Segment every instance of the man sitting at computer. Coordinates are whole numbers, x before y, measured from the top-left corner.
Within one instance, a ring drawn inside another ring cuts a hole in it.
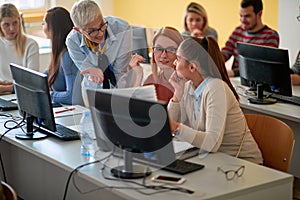
[[[300,51],[299,51],[294,64],[291,69],[293,73],[292,75],[291,73],[291,81],[293,85],[300,85]]]
[[[232,57],[230,56],[234,56],[234,62],[231,70],[227,71],[229,76],[231,77],[235,76],[239,76],[239,68],[237,56],[238,56],[237,49],[237,42],[243,42],[274,47],[278,48],[279,44],[279,37],[278,33],[274,30],[263,24],[261,20],[263,7],[262,0],[242,0],[240,6],[240,19],[241,25],[236,28],[231,35],[226,43],[226,45],[221,51],[225,60],[226,61]]]

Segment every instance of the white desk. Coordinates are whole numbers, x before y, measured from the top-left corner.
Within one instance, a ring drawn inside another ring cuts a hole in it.
[[[283,121],[289,125],[293,130],[295,139],[295,143],[290,167],[289,172],[295,176],[300,177],[300,106],[295,105],[287,103],[277,103],[269,105],[263,105],[253,104],[249,103],[246,97],[240,95],[241,99],[240,100],[240,105],[244,113],[256,113],[263,114],[275,117]],[[231,81],[234,86],[240,86],[240,77],[236,77],[231,79]],[[293,86],[292,91],[293,89],[293,95],[300,96],[300,86]]]
[[[240,199],[247,200],[260,199],[285,200],[292,199],[292,194],[293,176],[239,159],[220,153],[210,154],[202,159],[195,157],[190,160],[206,165],[204,169],[184,176],[188,180],[181,186],[195,191],[195,194],[187,194],[174,191],[161,193],[153,195],[144,195],[132,189],[100,189],[88,194],[81,194],[75,189],[73,184],[70,183],[67,199],[73,200],[82,199],[122,199],[139,200],[143,199],[148,200],[152,199],[161,200],[173,199],[171,200],[193,199],[236,200]],[[9,132],[0,144],[0,150],[3,158],[5,170],[8,182],[15,188],[19,196],[27,200],[45,200],[62,199],[67,178],[72,169],[88,161],[86,157],[80,155],[80,141],[72,141],[66,142],[50,137],[43,140],[33,141],[19,140],[14,138],[14,132]],[[109,186],[137,187],[134,185],[119,181],[117,182],[104,179],[99,170],[101,165],[97,164],[86,167],[81,170],[80,177],[76,179],[80,188],[85,191],[94,188]],[[223,172],[217,172],[217,167],[227,163],[232,164],[238,164],[246,166],[244,175],[231,181],[227,181]],[[0,124],[0,134],[4,131],[3,124]],[[73,118],[69,119],[66,118],[65,121],[69,121],[71,126]],[[158,173],[169,174],[167,171],[158,171]],[[108,154],[101,152],[102,156]],[[146,180],[151,184],[149,181],[150,177]],[[141,182],[140,178],[136,181]],[[60,118],[57,120],[64,120]]]

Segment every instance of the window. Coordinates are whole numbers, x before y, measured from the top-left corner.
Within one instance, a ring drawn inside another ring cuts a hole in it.
[[[0,4],[7,3],[13,3],[18,9],[23,11],[24,10],[44,10],[46,7],[46,1],[48,0],[0,0]]]

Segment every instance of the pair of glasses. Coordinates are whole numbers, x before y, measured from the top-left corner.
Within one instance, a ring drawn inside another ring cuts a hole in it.
[[[168,48],[157,47],[153,47],[154,54],[155,53],[162,54],[164,52],[168,55],[172,55],[176,54],[177,49],[175,48],[170,48],[172,47]]]
[[[243,175],[245,168],[245,167],[243,164],[242,166],[236,165],[228,165],[226,166],[227,170],[223,169],[226,167],[224,166],[219,167],[218,166],[217,171],[220,171],[224,173],[227,180],[230,181],[228,180],[233,180],[235,176],[240,177]],[[232,169],[228,169],[228,167],[237,167],[237,169],[235,170]]]
[[[300,23],[300,14],[298,17],[297,15],[297,19]]]
[[[87,32],[89,36],[94,37],[96,37],[99,32],[99,31],[104,32],[106,29],[108,25],[108,24],[107,20],[106,22],[102,23],[98,29],[92,29],[91,31]]]

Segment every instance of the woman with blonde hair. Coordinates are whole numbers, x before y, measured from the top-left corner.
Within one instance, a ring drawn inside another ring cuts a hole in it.
[[[184,38],[188,38],[189,36],[196,37],[204,37],[209,35],[213,36],[217,42],[218,38],[217,31],[213,28],[209,26],[207,13],[203,6],[197,3],[193,2],[192,2],[187,6],[186,11],[184,18],[184,30],[185,30],[182,34]]]
[[[168,102],[173,95],[174,89],[172,85],[168,81],[172,73],[174,72],[175,68],[174,62],[176,58],[176,52],[179,45],[183,40],[183,38],[178,30],[172,27],[163,27],[158,30],[155,34],[152,43],[153,47],[152,58],[151,64],[152,66],[152,74],[149,75],[144,82],[143,85],[150,85],[154,84],[155,86],[158,100]],[[140,55],[134,55],[131,60],[129,65],[133,68],[140,67],[139,63],[144,62],[144,58]],[[137,84],[140,85],[141,83]]]
[[[39,50],[37,42],[23,34],[23,33],[19,11],[17,9],[13,4],[8,3],[6,4],[2,4],[0,8],[0,94],[12,93],[13,89],[12,80],[12,76],[10,70],[9,63],[13,63],[38,71],[39,67]]]

